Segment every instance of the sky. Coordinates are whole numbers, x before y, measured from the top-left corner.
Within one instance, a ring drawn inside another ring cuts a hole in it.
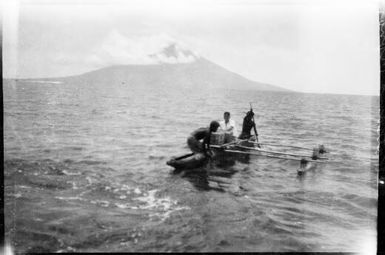
[[[156,53],[169,44],[175,42],[182,47],[227,69],[255,81],[262,82],[301,92],[374,95],[379,95],[380,82],[379,45],[379,2],[368,0],[234,0],[86,0],[81,1],[69,0],[3,0],[3,76],[7,78],[21,78],[54,77],[78,74],[115,64],[153,64],[147,55]]]

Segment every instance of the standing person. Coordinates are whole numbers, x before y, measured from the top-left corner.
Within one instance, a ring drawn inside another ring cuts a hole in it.
[[[232,136],[236,136],[237,135],[235,121],[231,119],[230,118],[230,112],[224,112],[224,120],[220,122],[220,124],[221,130],[228,134]]]
[[[253,119],[254,114],[252,110],[251,110],[247,112],[246,115],[243,120],[242,132],[238,138],[241,139],[249,139],[252,137],[251,130],[254,129],[254,131],[256,138],[258,137],[258,133],[257,132],[255,123]]]
[[[206,156],[211,157],[210,144],[210,140],[211,134],[212,132],[216,132],[218,128],[221,125],[216,121],[212,121],[209,127],[207,128],[203,127],[198,129],[191,133],[187,140],[187,144],[191,151],[195,153],[202,153]]]

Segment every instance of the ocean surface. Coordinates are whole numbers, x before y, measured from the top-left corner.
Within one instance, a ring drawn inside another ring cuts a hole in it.
[[[257,252],[376,252],[376,246],[378,151],[379,97],[226,90],[206,91],[131,88],[128,84],[97,86],[90,84],[81,85],[40,82],[8,83],[3,84],[4,102],[4,129],[5,223],[6,237],[15,252],[155,252],[159,251],[198,252],[252,251]],[[186,138],[195,129],[209,125],[211,120],[221,120],[224,111],[230,111],[240,131],[245,112],[249,110],[249,102],[253,102],[260,142],[311,148],[322,143],[328,150],[329,163],[317,164],[316,168],[302,176],[297,175],[299,161],[252,156],[247,160],[237,160],[231,164],[212,164],[194,173],[182,172],[176,173],[165,163],[170,157],[187,153]],[[216,175],[225,170],[228,174]]]

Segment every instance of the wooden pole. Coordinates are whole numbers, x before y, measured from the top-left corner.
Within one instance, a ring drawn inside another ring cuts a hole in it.
[[[309,155],[304,155],[288,153],[273,151],[265,150],[257,148],[247,147],[248,146],[234,145],[237,147],[252,150],[262,152],[276,154],[286,155],[290,156],[307,157],[311,157],[309,158],[313,157]],[[320,159],[327,159],[329,158],[321,157],[317,157]]]
[[[273,158],[276,158],[290,160],[300,161],[303,159],[293,158],[279,156],[269,155],[264,155],[258,154],[247,152],[232,150],[223,150],[226,152],[242,154],[253,155],[257,156],[261,156]],[[308,159],[306,159],[306,161],[311,162],[322,163],[326,163],[326,161],[320,161]]]
[[[223,147],[237,143],[239,141],[234,140],[234,141],[220,145],[219,147]]]
[[[283,147],[293,148],[306,150],[313,151],[313,149],[302,147],[297,146],[285,145],[281,145],[266,143],[259,143],[251,141],[249,141],[250,143],[259,144],[266,145],[270,146]]]

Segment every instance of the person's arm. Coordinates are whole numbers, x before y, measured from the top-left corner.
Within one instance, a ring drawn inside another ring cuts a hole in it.
[[[224,127],[222,126],[224,125],[222,121],[220,121],[219,124],[220,124],[217,130],[218,131],[225,131]]]
[[[210,134],[209,132],[208,137],[205,138],[203,143],[203,147],[204,153],[207,157],[212,157],[212,153],[210,147],[210,140],[211,132]]]
[[[227,129],[226,132],[231,132],[235,129],[234,128],[233,126],[229,126],[231,127]]]
[[[236,124],[234,120],[232,120],[232,132],[235,137],[237,134]]]
[[[255,122],[253,122],[253,127],[256,137],[258,137],[258,135],[256,127]]]

